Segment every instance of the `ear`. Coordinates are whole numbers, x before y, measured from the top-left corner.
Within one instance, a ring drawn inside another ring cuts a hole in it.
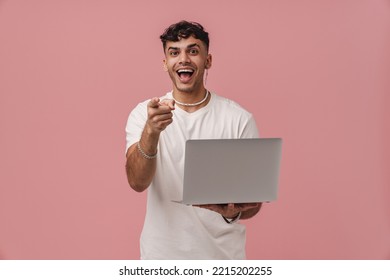
[[[166,73],[168,71],[168,67],[167,66],[165,58],[163,61],[163,69]]]
[[[209,54],[207,56],[205,67],[207,69],[211,68],[212,64],[212,56],[213,55]]]

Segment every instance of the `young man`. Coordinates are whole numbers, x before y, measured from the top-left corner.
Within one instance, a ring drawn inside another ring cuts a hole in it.
[[[182,21],[170,26],[160,37],[163,44],[165,58],[162,64],[172,80],[173,90],[161,98],[155,97],[138,105],[130,114],[127,124],[127,157],[126,168],[129,185],[137,192],[148,190],[146,217],[141,237],[141,259],[245,259],[245,226],[235,221],[253,217],[260,209],[262,203],[253,203],[220,205],[186,206],[171,201],[182,199],[182,185],[184,170],[184,153],[186,139],[244,138],[257,138],[258,133],[253,116],[235,103],[208,91],[204,84],[204,75],[212,64],[212,57],[209,51],[209,39],[208,34],[199,23]]]

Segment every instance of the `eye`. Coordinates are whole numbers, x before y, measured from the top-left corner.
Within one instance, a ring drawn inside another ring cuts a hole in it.
[[[200,52],[196,49],[190,49],[189,52],[191,55],[196,55]]]
[[[176,56],[180,53],[177,51],[171,51],[169,52],[170,56]]]

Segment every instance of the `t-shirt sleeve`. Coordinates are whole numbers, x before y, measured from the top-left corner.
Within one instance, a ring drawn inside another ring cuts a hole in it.
[[[147,109],[146,102],[145,102],[138,104],[132,111],[129,115],[126,126],[126,148],[125,153],[127,153],[128,148],[133,144],[139,141],[147,119]]]
[[[259,132],[257,127],[256,122],[252,114],[247,121],[244,125],[240,138],[259,138]]]

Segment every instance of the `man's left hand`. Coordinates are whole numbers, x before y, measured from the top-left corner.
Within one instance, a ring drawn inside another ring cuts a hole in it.
[[[260,203],[230,203],[226,204],[212,204],[196,205],[192,205],[194,206],[214,211],[220,214],[226,218],[233,218],[237,216],[239,212],[244,212],[253,209],[258,208],[262,204]]]

